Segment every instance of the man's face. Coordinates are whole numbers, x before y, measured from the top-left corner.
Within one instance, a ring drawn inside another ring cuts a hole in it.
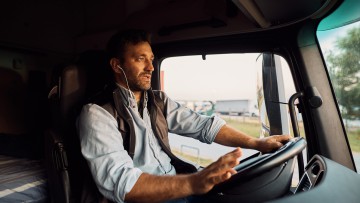
[[[153,62],[154,56],[150,44],[147,42],[141,42],[135,45],[129,44],[124,54],[124,62],[122,66],[126,74],[130,89],[135,92],[135,91],[139,91],[148,90],[151,86],[151,76],[154,69],[152,62]],[[126,86],[126,81],[123,81],[125,84]]]

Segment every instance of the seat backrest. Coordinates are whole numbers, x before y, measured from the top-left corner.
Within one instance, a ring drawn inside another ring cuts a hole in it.
[[[25,91],[26,85],[23,80],[20,74],[14,70],[8,68],[4,68],[0,67],[0,132],[8,134],[23,134],[26,130],[26,121],[24,113],[25,109],[25,104],[24,100],[26,99]]]
[[[80,55],[76,62],[64,67],[59,76],[58,82],[51,91],[49,95],[50,106],[52,110],[52,125],[48,130],[46,135],[48,156],[47,157],[49,175],[50,191],[54,202],[80,202],[83,197],[81,197],[85,181],[91,177],[86,163],[81,154],[80,143],[76,131],[76,119],[82,107],[86,102],[89,97],[102,89],[106,83],[110,80],[111,74],[106,55],[104,51],[96,50],[92,50],[84,53]],[[60,201],[57,200],[65,197]]]

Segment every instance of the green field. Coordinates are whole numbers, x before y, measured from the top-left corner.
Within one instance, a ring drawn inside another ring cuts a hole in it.
[[[359,152],[360,152],[360,129],[348,129],[347,132],[350,144],[352,151]]]
[[[244,118],[240,117],[236,118],[225,117],[223,118],[227,123],[227,124],[251,136],[255,137],[259,137],[260,129],[261,125],[257,118],[245,117]],[[360,152],[360,129],[348,129],[347,131],[350,144],[352,151],[356,152]],[[172,149],[173,153],[178,156],[184,158],[185,160],[189,160],[194,163],[196,163],[202,166],[206,166],[214,161],[216,160],[214,160],[202,158],[200,157],[198,158],[192,155],[188,154],[181,153],[180,150],[176,149]],[[299,123],[299,129],[301,136],[305,135],[304,129],[302,123]],[[292,135],[292,131],[291,129],[291,133]]]
[[[255,137],[259,137],[260,129],[261,126],[259,120],[256,119],[258,118],[247,118],[249,117],[243,118],[226,118],[225,116],[224,120],[231,126],[251,136]],[[356,152],[360,152],[360,129],[356,128],[358,129],[347,129],[348,138],[349,140],[352,151]],[[305,137],[305,133],[304,128],[302,123],[299,123],[299,127],[300,135]],[[292,129],[291,131],[291,135],[293,136]]]
[[[255,118],[244,117],[242,118],[223,118],[226,122],[226,123],[234,128],[239,130],[251,136],[255,137],[259,137],[261,128],[261,125],[259,121]]]

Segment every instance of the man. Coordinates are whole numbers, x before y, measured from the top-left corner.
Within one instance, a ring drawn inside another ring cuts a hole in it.
[[[112,91],[114,114],[103,105],[95,102],[84,106],[78,120],[78,127],[81,143],[82,153],[88,163],[98,189],[108,199],[118,202],[161,202],[181,199],[189,196],[203,194],[211,190],[215,185],[229,179],[236,171],[232,168],[238,164],[241,153],[240,147],[255,149],[264,152],[269,152],[277,149],[291,138],[287,136],[276,136],[260,139],[253,138],[226,125],[224,121],[218,117],[212,117],[202,116],[181,105],[167,97],[165,93],[151,90],[151,79],[154,69],[153,65],[154,55],[151,48],[149,37],[143,30],[128,30],[116,34],[109,40],[108,49],[110,57],[110,65],[114,74],[116,86]],[[216,142],[223,145],[237,147],[234,151],[230,152],[199,172],[187,173],[181,170],[182,163],[175,165],[174,158],[168,148],[167,131],[181,135],[194,138],[206,143]],[[130,133],[119,130],[122,125],[119,119],[131,126],[132,137],[123,136]],[[129,139],[132,147],[127,144]],[[125,119],[120,116],[127,115]],[[166,128],[166,133],[162,130]],[[165,124],[161,125],[162,120]]]

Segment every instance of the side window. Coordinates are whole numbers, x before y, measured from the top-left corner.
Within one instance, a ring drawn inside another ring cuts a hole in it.
[[[317,34],[318,40],[320,44],[322,53],[325,60],[328,72],[332,85],[347,134],[351,149],[358,173],[360,172],[360,93],[360,60],[359,62],[360,54],[360,23],[359,21],[348,24],[344,24],[331,29],[323,29],[328,22],[325,21],[318,29]]]
[[[225,120],[227,124],[246,133],[251,136],[256,137],[263,136],[264,127],[261,122],[267,119],[260,114],[267,115],[260,109],[264,108],[261,99],[262,89],[262,61],[263,54],[257,53],[247,54],[232,54],[210,55],[203,56],[199,55],[167,58],[162,61],[161,66],[161,86],[170,98],[200,114],[218,116]],[[173,134],[169,135],[171,148],[174,153],[186,160],[202,166],[206,166],[216,160],[222,155],[234,149],[214,143],[210,145],[202,143],[193,139]],[[285,84],[285,97],[283,102],[286,102],[295,91],[293,80],[291,76],[289,68],[285,60],[278,56],[280,60],[283,78]],[[255,150],[243,149],[243,159],[255,153]]]

